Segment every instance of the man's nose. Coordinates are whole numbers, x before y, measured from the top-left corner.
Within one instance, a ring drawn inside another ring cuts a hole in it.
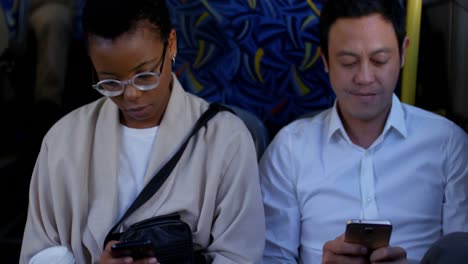
[[[373,82],[375,78],[373,68],[370,64],[371,63],[364,63],[360,65],[357,72],[355,76],[355,82],[360,85],[367,85]]]

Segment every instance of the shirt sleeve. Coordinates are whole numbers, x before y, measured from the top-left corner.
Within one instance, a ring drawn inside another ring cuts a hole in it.
[[[243,263],[247,264],[260,263],[264,247],[265,225],[265,219],[258,175],[258,167],[256,153],[251,136],[246,128],[233,136],[224,155],[223,159],[225,163],[222,174],[222,179],[218,188],[218,193],[216,199],[216,206],[214,214],[214,221],[211,232],[212,238],[212,243],[208,246],[206,255],[213,264],[231,264]]]
[[[73,255],[66,247],[62,246],[57,246],[55,247],[51,247],[43,250],[37,254],[30,260],[29,264],[75,264],[75,260]]]
[[[454,124],[452,124],[452,131],[445,149],[447,162],[446,163],[446,174],[447,176],[445,190],[445,197],[443,207],[443,235],[453,232],[460,231],[468,232],[468,135],[460,128]]]
[[[263,263],[297,263],[299,258],[300,237],[301,215],[296,191],[295,180],[294,161],[291,157],[291,139],[285,131],[280,131],[268,148],[262,158],[259,166],[261,186],[264,204],[266,221],[266,241],[263,259]]]

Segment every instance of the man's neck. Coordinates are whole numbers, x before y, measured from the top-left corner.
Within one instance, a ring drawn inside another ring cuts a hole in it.
[[[340,117],[347,134],[352,142],[357,145],[365,149],[369,148],[381,134],[383,130],[390,111],[390,109],[388,109],[385,114],[381,115],[376,118],[368,120],[363,120],[354,118],[350,116],[344,116],[339,110]]]
[[[358,121],[351,125],[347,125],[345,120],[344,127],[349,137],[353,143],[367,150],[375,141],[380,135],[382,133],[383,127],[377,125],[371,122],[366,122]]]

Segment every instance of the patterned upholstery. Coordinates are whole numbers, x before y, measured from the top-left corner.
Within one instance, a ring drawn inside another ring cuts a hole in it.
[[[167,0],[178,36],[178,52],[174,70],[187,90],[204,98],[211,102],[219,102],[240,107],[254,113],[264,122],[272,136],[279,129],[302,114],[315,110],[330,107],[335,97],[332,91],[319,54],[318,20],[324,0],[171,0]]]
[[[18,11],[15,5],[15,1],[13,0],[0,0],[0,6],[2,10],[2,16],[0,19],[2,19],[1,23],[6,27],[8,31],[8,35],[14,36],[16,34],[17,28],[17,23]]]
[[[30,4],[30,0],[0,0],[0,6],[3,10],[4,20],[9,32],[9,39],[12,45],[25,45],[26,36],[28,28],[28,20]],[[20,48],[25,48],[23,47],[15,47],[15,49]]]

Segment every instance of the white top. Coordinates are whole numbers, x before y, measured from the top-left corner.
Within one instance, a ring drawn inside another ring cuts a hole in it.
[[[150,156],[157,133],[158,126],[152,128],[140,129],[131,128],[121,125],[122,133],[122,142],[120,152],[120,167],[118,177],[118,213],[118,218],[119,220],[141,191],[143,187],[144,177],[147,169]]]
[[[382,133],[367,150],[351,142],[343,127],[335,106],[312,118],[298,120],[281,130],[267,149],[260,163],[260,176],[265,207],[267,230],[264,263],[321,263],[323,243],[344,233],[347,220],[356,218],[390,220],[394,226],[390,244],[407,249],[408,259],[420,260],[431,244],[444,234],[456,231],[468,231],[468,136],[463,130],[445,118],[402,103],[394,94],[391,111]]]

